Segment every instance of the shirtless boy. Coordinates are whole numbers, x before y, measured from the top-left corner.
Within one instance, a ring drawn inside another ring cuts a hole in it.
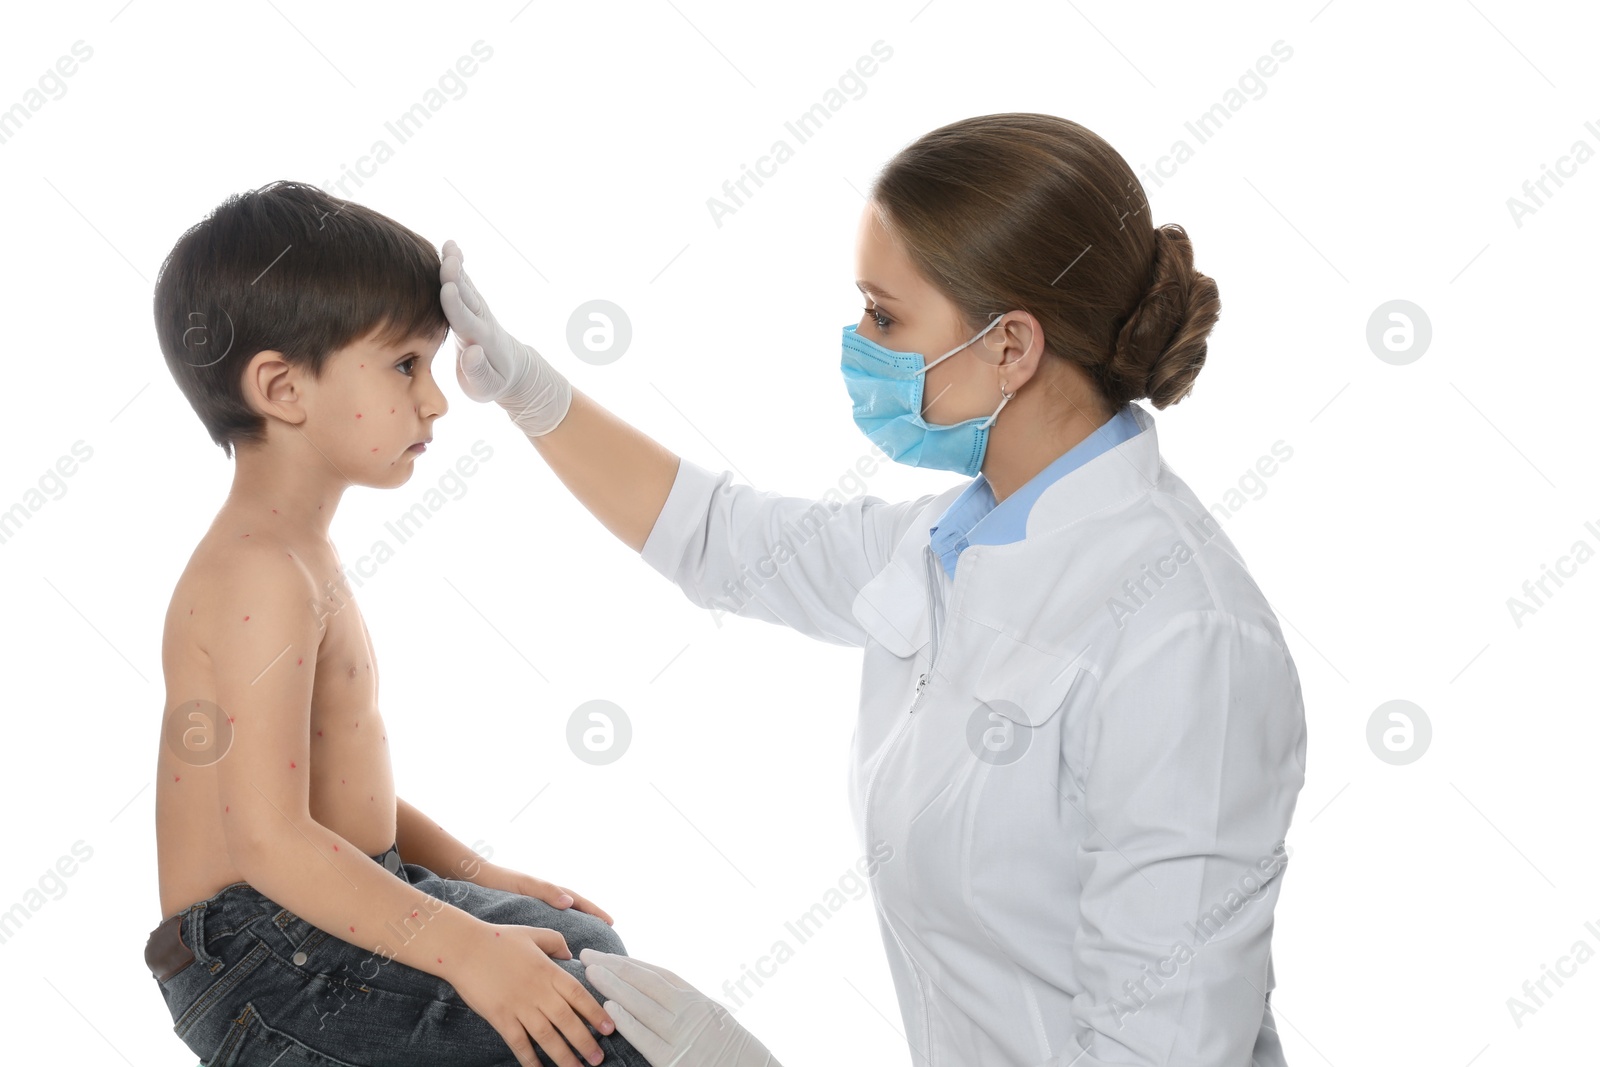
[[[162,650],[166,693],[156,804],[161,923],[150,936],[145,955],[182,1041],[210,1067],[278,1064],[425,1065],[432,1067],[595,1063],[646,1065],[601,1007],[576,955],[584,947],[623,953],[607,913],[571,890],[487,862],[395,793],[372,642],[328,534],[346,487],[394,488],[407,482],[447,405],[432,371],[449,326],[439,303],[440,257],[432,244],[383,215],[305,184],[278,182],[229,199],[181,237],[163,265],[154,296],[155,325],[169,369],[215,443],[236,460],[232,488],[176,585],[166,616]]]

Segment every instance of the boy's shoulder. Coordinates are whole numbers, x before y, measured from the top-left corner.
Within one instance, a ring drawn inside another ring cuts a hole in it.
[[[314,611],[318,603],[315,580],[300,551],[281,538],[256,532],[238,534],[231,532],[231,524],[221,515],[197,544],[174,587],[168,610],[168,636],[185,630],[197,638],[216,628],[228,612],[247,609],[249,602],[288,604]]]

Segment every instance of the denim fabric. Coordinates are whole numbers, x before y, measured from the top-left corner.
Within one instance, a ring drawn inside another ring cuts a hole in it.
[[[240,881],[181,911],[181,937],[196,959],[165,982],[157,982],[180,1039],[208,1067],[515,1067],[517,1060],[499,1033],[465,1003],[447,980],[331,936]],[[574,908],[557,909],[537,899],[440,876],[420,865],[401,862],[395,847],[372,858],[420,890],[489,922],[551,928],[563,934],[574,959],[553,961],[577,979],[602,1004],[606,998],[588,982],[578,956],[584,946],[624,955],[622,940],[605,921]],[[619,1034],[603,1035],[586,1023],[613,1067],[649,1067],[647,1060]],[[555,1065],[534,1043],[540,1065]]]

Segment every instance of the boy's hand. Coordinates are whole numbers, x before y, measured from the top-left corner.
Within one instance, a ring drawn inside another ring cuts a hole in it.
[[[462,268],[463,253],[453,240],[445,241],[440,269],[441,304],[457,340],[457,380],[468,397],[480,402],[497,401],[529,437],[541,436],[556,428],[571,407],[571,385],[538,352],[514,338],[502,328]]]
[[[585,948],[580,954],[589,982],[609,999],[605,1002],[621,1033],[654,1067],[782,1067],[763,1044],[732,1018],[731,1012],[667,969],[632,958]]]
[[[538,1067],[533,1041],[560,1067],[582,1067],[574,1049],[591,1064],[599,1064],[604,1055],[594,1035],[587,1031],[585,1020],[604,1033],[615,1033],[615,1023],[578,980],[555,963],[540,945],[540,937],[554,932],[517,925],[485,923],[479,943],[463,952],[464,960],[446,976],[464,1001],[498,1032],[524,1067]]]
[[[564,887],[536,877],[520,873],[492,863],[482,862],[471,879],[475,884],[537,898],[559,909],[571,907],[598,917],[608,924],[614,925],[613,917],[586,898]]]

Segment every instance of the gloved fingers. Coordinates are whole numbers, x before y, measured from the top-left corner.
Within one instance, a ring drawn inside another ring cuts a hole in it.
[[[585,976],[602,994],[620,1004],[653,1033],[664,1039],[672,1038],[676,1016],[671,1007],[661,1003],[629,981],[620,976],[608,963],[595,962],[586,964]]]
[[[674,994],[681,992],[698,993],[697,989],[666,968],[629,956],[593,951],[598,958],[596,962],[608,967],[620,977],[636,988],[650,995],[657,1001],[671,1008],[677,1008],[680,999]]]
[[[486,341],[488,332],[484,320],[465,305],[464,299],[465,294],[459,281],[452,280],[442,283],[440,294],[440,302],[452,330],[460,337],[476,342]]]
[[[488,309],[486,301],[479,292],[465,270],[461,269],[456,280],[461,292],[461,297],[466,307],[470,311],[492,329],[495,323],[494,317]]]
[[[672,1046],[645,1025],[618,1001],[607,999],[602,1006],[617,1025],[617,1031],[655,1067],[669,1067],[677,1062]]]
[[[473,344],[459,351],[456,367],[456,376],[464,394],[478,402],[487,402],[496,398],[504,388],[505,380],[495,369],[484,353],[482,346]]]

